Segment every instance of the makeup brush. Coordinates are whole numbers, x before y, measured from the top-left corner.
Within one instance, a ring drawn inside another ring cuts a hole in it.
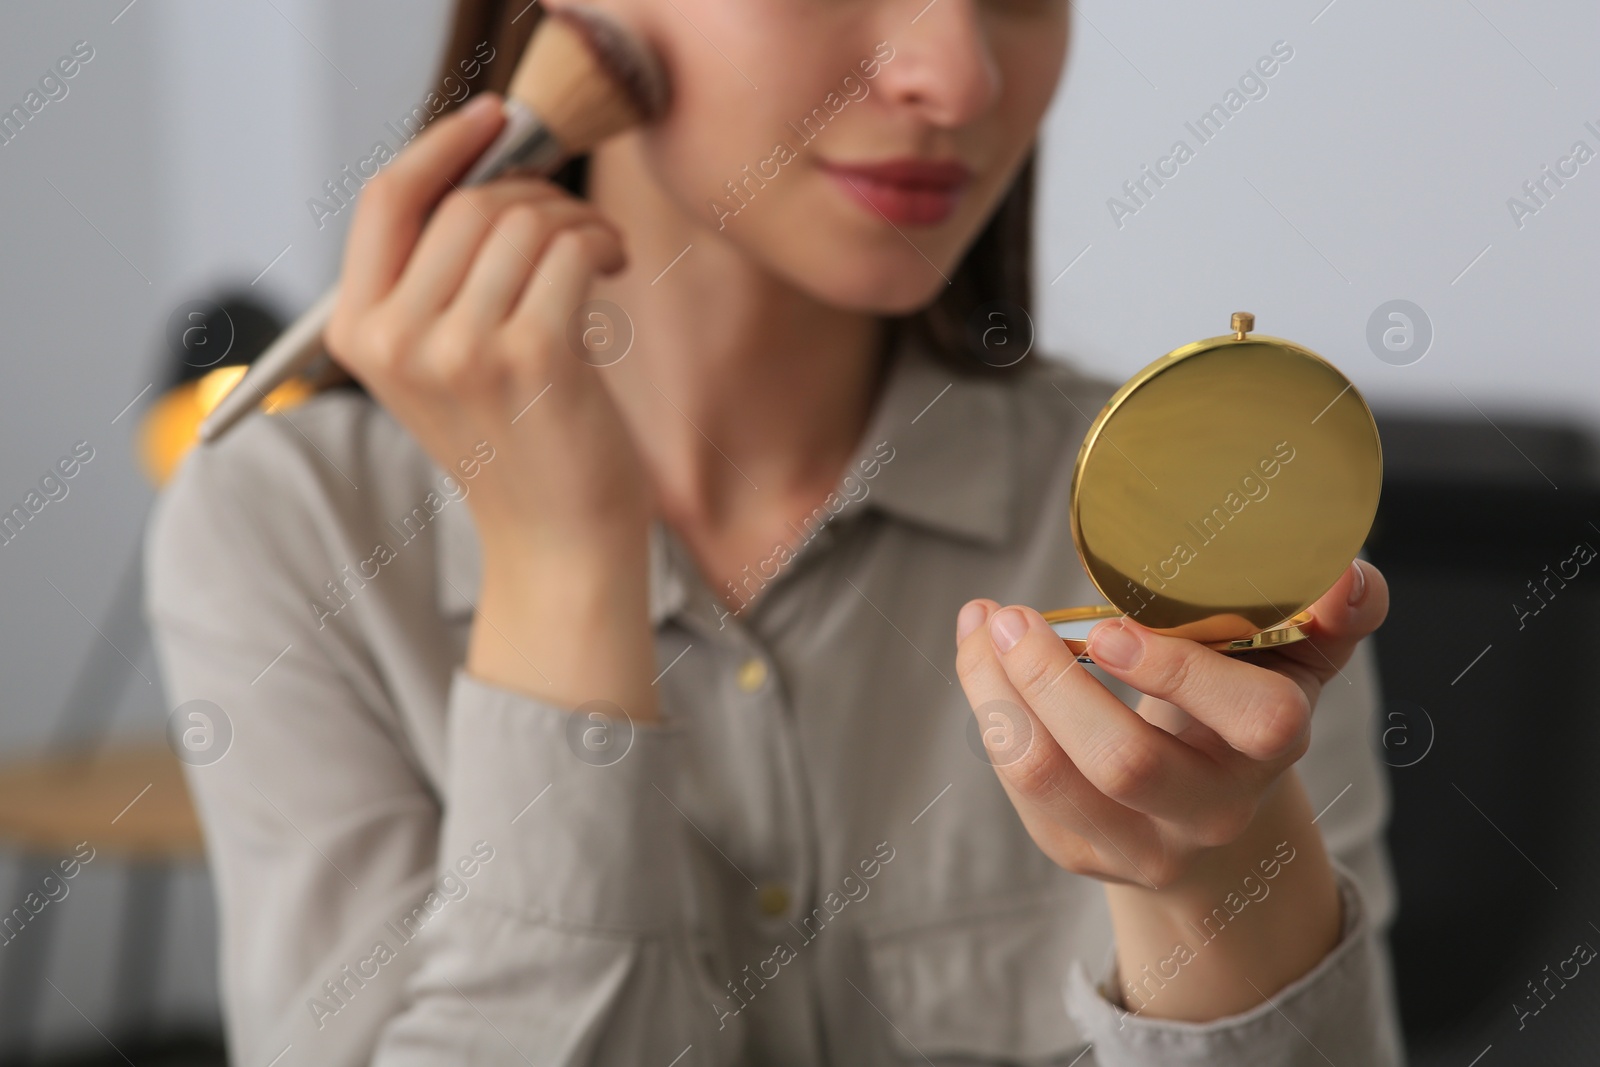
[[[511,170],[548,177],[570,158],[583,154],[608,137],[660,117],[668,103],[668,86],[657,55],[635,34],[592,6],[574,4],[547,11],[517,66],[502,105],[507,124],[458,185],[478,185]],[[199,425],[200,441],[213,442],[259,404],[274,388],[303,371],[321,352],[321,336],[338,298],[336,285],[296,320],[261,356]]]

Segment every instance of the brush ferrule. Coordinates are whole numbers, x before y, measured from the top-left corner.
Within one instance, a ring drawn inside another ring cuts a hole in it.
[[[530,109],[512,97],[502,102],[507,124],[470,171],[462,184],[473,185],[489,181],[511,170],[532,171],[542,176],[552,175],[567,158],[566,151],[543,120]]]

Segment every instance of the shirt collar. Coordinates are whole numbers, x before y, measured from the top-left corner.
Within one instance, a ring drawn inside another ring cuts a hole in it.
[[[959,374],[936,362],[924,344],[906,336],[891,353],[881,390],[861,440],[835,488],[835,506],[846,500],[829,526],[857,521],[864,510],[873,510],[935,532],[998,547],[1011,539],[1015,524],[1018,433],[1008,382]],[[471,617],[481,576],[480,547],[468,508],[460,502],[440,513],[436,601],[446,617]],[[681,609],[690,595],[695,563],[674,533],[658,518],[649,531],[649,614],[654,627]]]
[[[1008,382],[958,373],[937,362],[924,344],[907,337],[893,353],[881,395],[838,491],[842,496],[848,475],[871,468],[863,465],[880,454],[891,456],[868,486],[864,505],[935,531],[995,546],[1010,540],[1015,520],[1018,431]]]

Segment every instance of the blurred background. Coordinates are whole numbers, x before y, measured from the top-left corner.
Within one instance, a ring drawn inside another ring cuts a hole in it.
[[[1043,143],[1036,264],[1038,349],[1121,379],[1176,346],[1226,331],[1231,311],[1253,310],[1260,332],[1294,339],[1333,360],[1378,411],[1386,459],[1384,499],[1367,552],[1390,578],[1395,608],[1378,641],[1386,704],[1373,740],[1394,785],[1393,855],[1403,900],[1393,939],[1407,1038],[1416,1064],[1590,1064],[1600,1033],[1600,977],[1546,981],[1579,944],[1600,945],[1600,788],[1591,769],[1600,750],[1595,681],[1600,575],[1574,561],[1600,547],[1600,500],[1592,441],[1600,416],[1600,363],[1589,350],[1600,267],[1600,8],[1577,2],[1310,0],[1183,5],[1144,0],[1080,0],[1069,68]],[[0,513],[38,492],[26,524],[0,535],[0,874],[0,1063],[220,1063],[211,894],[164,734],[169,712],[140,626],[135,559],[154,485],[137,460],[138,429],[190,362],[174,335],[225,305],[235,357],[268,339],[335,279],[349,211],[319,221],[307,205],[431,90],[450,0],[242,0],[64,0],[0,6],[0,121],[69,56],[77,67],[36,113],[0,126]],[[104,756],[87,795],[62,758],[90,750]],[[40,888],[64,860],[77,863],[58,900]],[[84,854],[72,849],[87,821],[105,829]]]

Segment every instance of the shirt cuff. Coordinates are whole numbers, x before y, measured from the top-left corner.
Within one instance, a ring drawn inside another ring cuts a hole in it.
[[[471,892],[477,902],[531,921],[631,937],[682,927],[686,820],[674,801],[684,730],[673,723],[633,723],[614,705],[567,707],[483,681],[458,666],[453,673],[447,708],[449,801],[440,833],[439,870],[477,861]]]
[[[1351,873],[1335,860],[1333,866],[1342,906],[1341,940],[1314,968],[1246,1012],[1201,1023],[1137,1016],[1117,1005],[1107,993],[1115,981],[1114,947],[1101,984],[1096,987],[1081,961],[1071,965],[1065,991],[1066,1009],[1094,1047],[1099,1067],[1149,1067],[1154,1064],[1217,1067],[1293,1067],[1357,1062],[1372,1067],[1398,1067],[1402,1062],[1394,1010],[1384,1001],[1387,985],[1379,971],[1386,964],[1376,949],[1363,895]]]

